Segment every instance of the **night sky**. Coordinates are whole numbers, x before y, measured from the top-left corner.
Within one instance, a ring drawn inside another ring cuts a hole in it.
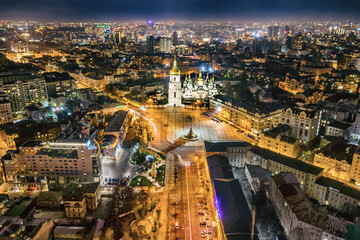
[[[146,19],[163,20],[182,20],[186,19],[193,20],[209,20],[220,19],[247,20],[292,19],[296,18],[301,19],[326,20],[356,20],[360,18],[360,0],[354,0],[250,0],[246,1],[242,0],[15,0],[0,0],[0,19],[15,20],[42,20],[46,21],[57,20],[62,20],[66,21],[73,20],[142,20]]]

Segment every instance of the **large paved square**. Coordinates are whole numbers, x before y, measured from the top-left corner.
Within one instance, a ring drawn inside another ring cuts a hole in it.
[[[198,136],[198,141],[188,142],[184,145],[189,146],[201,146],[204,140],[213,141],[219,141],[244,140],[244,137],[240,134],[237,133],[237,129],[223,122],[216,122],[202,114],[205,111],[195,110],[188,110],[179,108],[175,109],[167,108],[169,109],[157,110],[150,110],[154,118],[162,124],[166,123],[169,127],[166,127],[166,138],[170,143],[174,143],[177,139],[182,137],[185,134],[192,128],[194,133]],[[190,122],[186,117],[190,116],[192,120]]]

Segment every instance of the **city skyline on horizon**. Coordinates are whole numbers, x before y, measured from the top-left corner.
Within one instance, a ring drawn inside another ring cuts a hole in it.
[[[240,21],[247,20],[268,20],[286,19],[297,20],[306,19],[326,21],[343,20],[358,20],[360,15],[360,2],[349,0],[341,1],[335,0],[327,1],[323,0],[313,1],[308,0],[287,2],[280,0],[270,1],[260,0],[235,2],[230,0],[220,1],[211,0],[210,2],[203,0],[194,1],[188,0],[179,1],[175,0],[168,1],[160,0],[151,1],[137,0],[129,2],[114,2],[110,0],[105,0],[100,3],[95,0],[81,0],[71,1],[67,0],[43,2],[39,0],[31,1],[18,0],[12,2],[4,3],[0,3],[1,8],[0,13],[2,19],[10,20],[63,21],[114,21],[152,19],[159,21],[162,20],[188,20],[207,21],[211,19]]]

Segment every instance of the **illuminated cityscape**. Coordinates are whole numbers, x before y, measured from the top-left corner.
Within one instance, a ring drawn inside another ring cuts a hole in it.
[[[181,240],[360,240],[360,20],[360,3],[353,1],[263,1],[191,1],[135,0],[130,2],[114,1],[36,1],[15,0],[0,5],[0,239],[46,240],[50,239]]]

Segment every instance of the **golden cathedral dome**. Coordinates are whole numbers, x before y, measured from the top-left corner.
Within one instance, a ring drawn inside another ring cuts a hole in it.
[[[170,71],[170,75],[180,75],[180,71],[177,67],[176,55],[175,57],[174,55],[174,60],[173,67]]]

